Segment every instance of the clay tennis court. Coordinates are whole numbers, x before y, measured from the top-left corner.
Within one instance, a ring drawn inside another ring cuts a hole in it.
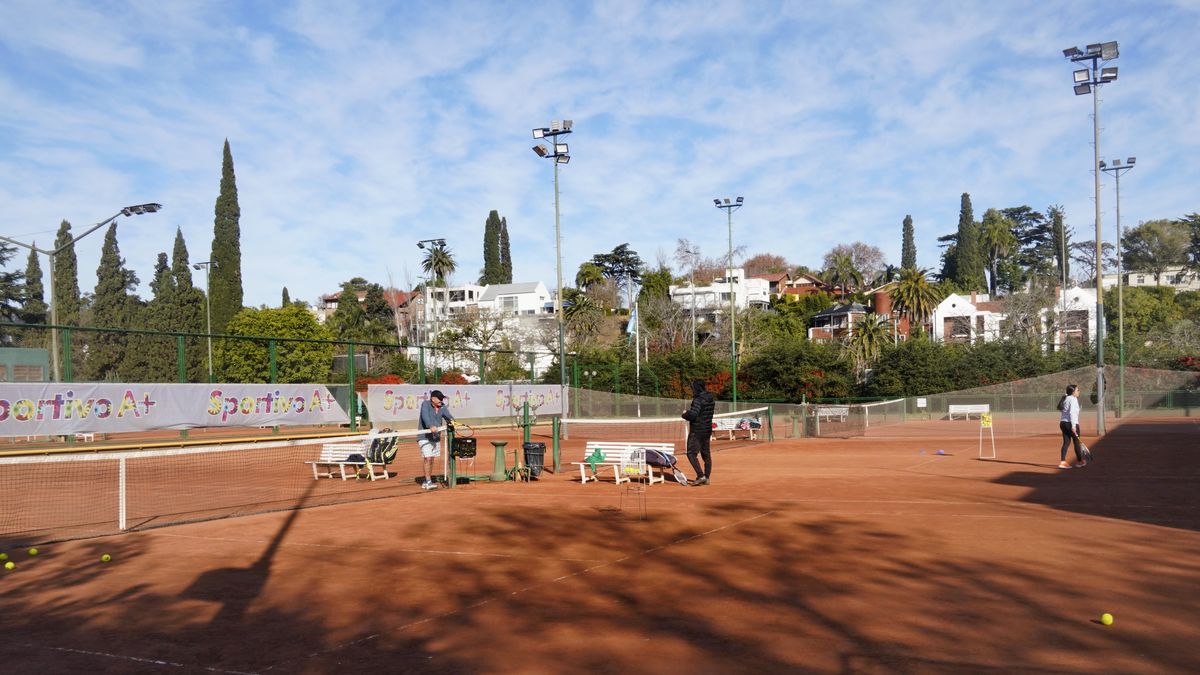
[[[573,466],[532,483],[489,484],[188,524],[45,545],[37,558],[6,548],[19,567],[0,576],[0,663],[10,672],[215,672],[219,673],[438,672],[1199,672],[1200,599],[1200,421],[1183,419],[1128,419],[1091,445],[1096,461],[1084,470],[1057,471],[1058,434],[996,439],[998,459],[980,461],[976,438],[946,436],[787,440],[721,449],[710,486],[653,485],[645,494],[648,517],[642,521],[636,495],[610,483],[580,485]],[[581,449],[567,443],[562,460],[574,460]],[[1113,626],[1099,625],[1102,611],[1115,615]]]

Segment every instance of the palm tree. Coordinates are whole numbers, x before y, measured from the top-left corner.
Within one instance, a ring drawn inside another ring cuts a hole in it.
[[[830,265],[824,272],[826,282],[841,288],[843,296],[850,294],[863,283],[863,275],[855,266],[851,254],[835,254],[832,259]]]
[[[605,280],[603,268],[591,262],[584,262],[580,266],[575,279],[577,288],[586,292],[596,285],[603,282]]]
[[[1008,256],[1011,250],[1016,246],[1018,242],[1013,232],[1013,223],[994,208],[987,210],[982,221],[981,236],[987,259],[989,274],[989,292],[994,300],[997,290],[997,267],[1000,260]]]
[[[941,293],[930,284],[927,278],[928,270],[923,268],[920,269],[901,269],[900,277],[891,293],[892,304],[896,311],[909,316],[910,324],[925,325],[941,300]]]
[[[432,280],[431,286],[445,286],[447,277],[456,270],[456,264],[452,252],[442,243],[433,245],[427,250],[426,255],[422,263],[422,269]],[[436,343],[436,304],[430,306],[434,311],[435,329],[434,339]],[[428,294],[431,301],[433,294]]]
[[[598,331],[604,315],[603,308],[579,289],[564,289],[564,317],[567,327],[570,331],[574,342],[585,345]]]
[[[870,313],[855,322],[853,329],[847,337],[844,344],[844,354],[851,360],[860,376],[876,362],[882,352],[883,348],[893,340],[892,328],[886,317]]]

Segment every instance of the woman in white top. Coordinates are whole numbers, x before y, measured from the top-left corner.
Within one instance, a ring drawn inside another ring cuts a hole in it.
[[[1077,460],[1075,467],[1082,467],[1086,465],[1081,446],[1079,422],[1080,404],[1078,399],[1079,388],[1076,384],[1067,385],[1066,392],[1059,401],[1058,408],[1061,412],[1059,427],[1063,437],[1060,453],[1059,469],[1069,469],[1073,466],[1066,461],[1066,453],[1069,444],[1073,443],[1074,450]]]

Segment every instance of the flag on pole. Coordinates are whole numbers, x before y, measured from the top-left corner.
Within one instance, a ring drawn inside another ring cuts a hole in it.
[[[634,335],[638,330],[638,316],[637,305],[635,304],[632,309],[628,320],[626,332],[630,335]]]

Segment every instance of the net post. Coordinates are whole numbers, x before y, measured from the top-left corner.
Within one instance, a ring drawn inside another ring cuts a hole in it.
[[[767,407],[768,429],[768,441],[772,442],[775,440],[773,428],[773,409],[769,404]]]
[[[119,458],[118,477],[118,526],[120,531],[126,531],[126,517],[127,513],[126,508],[126,459],[123,455]]]
[[[457,482],[456,472],[457,466],[457,460],[453,457],[454,439],[454,430],[449,424],[446,429],[447,451],[447,466],[446,471],[448,488],[454,488]]]
[[[523,403],[522,413],[523,443],[527,443],[531,442],[531,435],[529,411],[529,403],[527,398]]]
[[[560,417],[556,416],[552,418],[552,446],[554,473],[558,474],[560,470]]]

